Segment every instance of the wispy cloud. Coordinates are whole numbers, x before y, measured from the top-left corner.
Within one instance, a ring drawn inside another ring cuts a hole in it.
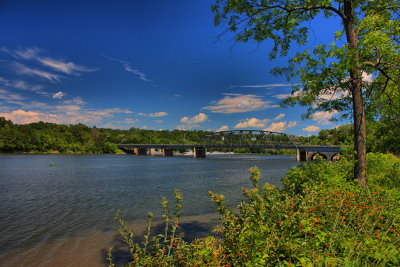
[[[80,97],[73,97],[75,98],[63,101],[63,103],[67,104],[68,105],[84,105],[87,103]]]
[[[284,87],[291,87],[291,84],[279,83],[272,83],[270,84],[264,84],[246,85],[234,85],[230,87],[232,88],[267,88]]]
[[[275,120],[279,120],[285,117],[287,115],[283,113],[282,113],[280,114],[273,119]]]
[[[67,62],[63,60],[50,58],[51,57],[42,56],[39,54],[43,51],[35,47],[31,48],[28,48],[16,50],[16,51],[11,53],[18,58],[28,60],[32,60],[36,61],[40,63],[44,66],[48,67],[56,71],[61,72],[67,74],[73,74],[77,75],[81,72],[92,72],[98,69],[93,69],[71,62]]]
[[[46,79],[50,81],[56,81],[56,82],[60,81],[61,77],[61,76],[49,72],[36,69],[28,67],[20,63],[16,62],[13,63],[14,67],[18,73],[23,74],[31,75],[40,77]]]
[[[154,82],[148,79],[145,73],[144,73],[138,69],[135,69],[131,67],[129,62],[125,61],[115,58],[104,55],[102,55],[103,57],[113,61],[119,62],[123,67],[125,71],[130,72],[138,76],[139,78],[140,79],[146,82],[148,82],[154,84]]]
[[[0,84],[6,87],[21,90],[25,90],[34,92],[40,95],[50,96],[48,95],[51,95],[47,92],[43,91],[43,86],[39,85],[33,85],[22,80],[8,80],[2,77],[0,77]]]
[[[266,127],[266,124],[271,120],[269,119],[262,119],[252,118],[248,118],[242,122],[238,123],[235,127],[236,129],[243,128],[261,128]]]
[[[245,95],[239,94],[225,94],[224,98],[216,102],[212,102],[210,106],[203,107],[203,109],[209,110],[214,113],[225,113],[223,114],[240,113],[254,111],[268,108],[279,107],[278,105],[271,105],[271,102],[263,100],[261,96],[254,95],[250,94]]]
[[[15,93],[12,93],[6,90],[0,89],[0,98],[1,100],[12,101],[17,101],[22,100],[25,98],[19,94]]]

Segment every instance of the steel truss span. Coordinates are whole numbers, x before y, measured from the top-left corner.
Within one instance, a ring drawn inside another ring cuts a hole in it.
[[[296,149],[303,146],[296,136],[278,132],[265,131],[259,130],[234,130],[230,131],[222,131],[203,136],[197,145],[202,146],[209,148],[238,148],[261,149]]]

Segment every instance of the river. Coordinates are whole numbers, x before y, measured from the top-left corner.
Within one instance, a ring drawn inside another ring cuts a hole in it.
[[[218,222],[214,204],[209,200],[208,190],[224,194],[229,205],[234,206],[242,200],[241,187],[251,187],[249,176],[249,167],[258,166],[262,175],[261,184],[268,182],[279,187],[281,183],[280,178],[292,167],[297,165],[294,156],[236,155],[211,155],[204,159],[197,159],[187,156],[164,157],[158,156],[114,155],[74,155],[52,154],[41,155],[21,154],[0,154],[0,266],[107,266],[106,255],[108,248],[118,243],[118,226],[113,217],[117,210],[121,208],[121,215],[139,234],[144,229],[146,214],[150,211],[154,212],[156,223],[161,214],[160,200],[164,195],[172,203],[174,188],[181,189],[184,199],[182,221],[188,232],[193,237],[208,233]]]

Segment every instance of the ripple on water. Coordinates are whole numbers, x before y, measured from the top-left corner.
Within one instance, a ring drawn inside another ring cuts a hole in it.
[[[130,155],[0,155],[0,266],[106,266],[104,260],[108,249],[118,238],[117,225],[114,219],[115,212],[120,208],[122,217],[135,225],[137,234],[145,229],[147,212],[151,211],[160,218],[160,200],[163,195],[173,204],[173,190],[177,188],[181,189],[184,197],[184,212],[186,216],[182,221],[182,226],[190,237],[207,233],[217,221],[214,204],[210,201],[206,191],[210,190],[225,194],[230,205],[237,205],[241,199],[241,187],[250,186],[248,169],[256,164],[260,168],[262,175],[261,182],[268,182],[280,186],[280,179],[288,169],[296,164],[293,157],[243,156],[211,156],[203,160],[199,160],[187,157],[138,157]],[[49,168],[49,162],[54,162],[54,166]]]

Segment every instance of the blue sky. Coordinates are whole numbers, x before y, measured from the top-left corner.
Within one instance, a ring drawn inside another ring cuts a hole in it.
[[[182,0],[110,1],[12,1],[2,0],[0,6],[0,115],[17,123],[27,123],[41,120],[63,124],[83,123],[92,126],[125,129],[132,127],[151,129],[200,129],[205,130],[262,129],[302,135],[316,134],[319,129],[329,129],[337,125],[327,121],[338,113],[319,112],[310,120],[302,120],[301,115],[306,109],[301,107],[287,108],[278,107],[281,99],[292,91],[290,85],[283,77],[276,77],[268,72],[274,67],[285,65],[288,58],[279,58],[269,62],[268,55],[273,43],[267,41],[259,45],[255,43],[235,44],[230,33],[217,40],[224,28],[214,26],[210,6],[215,2],[211,0],[186,1]],[[320,19],[311,23],[310,46],[331,41],[338,22]],[[295,53],[298,48],[292,47],[291,54]]]

